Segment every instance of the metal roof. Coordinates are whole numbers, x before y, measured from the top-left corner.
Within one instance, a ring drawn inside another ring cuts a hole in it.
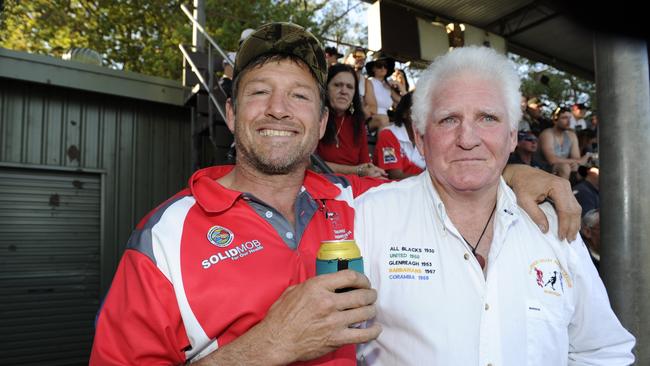
[[[43,84],[54,85],[69,88],[144,100],[179,106],[184,105],[184,89],[179,81],[172,80],[130,72],[61,59],[49,56],[29,53],[0,48],[0,78],[28,81]]]
[[[381,0],[406,7],[422,16],[432,20],[465,23],[496,34],[506,39],[508,50],[533,60],[542,62],[584,78],[594,79],[593,46],[594,32],[578,23],[554,4],[545,1],[521,0]]]

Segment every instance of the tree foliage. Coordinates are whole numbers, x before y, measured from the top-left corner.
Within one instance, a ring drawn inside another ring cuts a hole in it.
[[[191,23],[180,10],[181,2],[190,8],[193,1],[163,0],[35,0],[26,1],[4,0],[4,9],[0,15],[0,47],[59,57],[73,47],[83,47],[92,49],[102,54],[104,64],[109,67],[175,79],[179,79],[181,74],[182,56],[178,48],[178,43],[191,44]],[[247,28],[256,28],[265,23],[273,21],[288,21],[304,26],[319,37],[325,36],[350,42],[360,41],[346,34],[344,30],[353,30],[352,24],[359,26],[347,13],[359,8],[357,0],[245,0],[241,1],[223,0],[206,0],[206,30],[224,50],[236,50],[241,31]]]
[[[33,0],[29,1],[7,0],[2,14],[0,26],[0,46],[16,50],[60,56],[72,47],[86,47],[97,51],[104,56],[104,64],[116,68],[176,79],[180,74],[180,56],[176,45],[190,35],[191,30],[184,20],[179,8],[180,1],[158,0],[85,1],[81,0]]]
[[[528,97],[536,96],[548,105],[547,112],[558,106],[569,106],[575,103],[588,103],[593,110],[595,107],[595,95],[596,91],[594,83],[559,70],[545,64],[533,62],[523,57],[513,54],[509,54],[510,59],[515,62],[518,68],[519,74],[522,80],[522,94]]]
[[[317,24],[314,33],[325,39],[330,40],[337,45],[344,44],[363,46],[367,45],[367,29],[365,21],[368,4],[358,0],[336,0],[332,1],[327,1],[326,4],[317,15]]]

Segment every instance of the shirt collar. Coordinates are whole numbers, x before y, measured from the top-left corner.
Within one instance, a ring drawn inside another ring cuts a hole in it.
[[[495,214],[497,217],[497,224],[505,228],[507,228],[511,223],[515,221],[521,216],[522,212],[517,203],[516,196],[510,187],[506,184],[504,179],[500,176],[497,197],[497,206]]]
[[[516,197],[513,191],[506,184],[502,177],[500,177],[497,195],[497,205],[495,215],[497,219],[496,224],[503,227],[508,227],[514,221],[520,217],[521,211],[516,202]],[[434,210],[442,222],[446,222],[447,216],[445,206],[431,180],[428,170],[425,170],[419,177],[424,185],[428,196],[432,203]]]
[[[233,206],[237,199],[241,197],[251,197],[248,193],[238,191],[227,188],[216,181],[231,172],[234,167],[232,164],[226,166],[215,166],[199,170],[194,173],[189,180],[189,188],[200,207],[204,210],[208,212],[218,213],[226,210]],[[333,199],[340,194],[340,189],[320,174],[307,170],[302,187],[298,195],[306,191],[315,199]]]

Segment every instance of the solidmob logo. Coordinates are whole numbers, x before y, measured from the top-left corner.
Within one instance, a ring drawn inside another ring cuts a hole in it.
[[[210,228],[207,234],[207,238],[209,242],[219,247],[226,247],[232,243],[234,239],[234,234],[229,229],[219,226],[214,226]]]

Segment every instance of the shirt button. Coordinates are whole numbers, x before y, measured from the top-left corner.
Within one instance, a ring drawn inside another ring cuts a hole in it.
[[[464,259],[467,260],[469,260],[470,257],[468,253],[465,253],[464,255]]]
[[[489,304],[486,303],[485,305],[485,309],[486,311],[489,310]],[[490,365],[492,364],[487,364]]]
[[[267,219],[268,218],[272,218],[273,217],[273,213],[270,211],[266,211],[265,215]]]
[[[288,232],[285,234],[286,238],[291,239],[293,239],[294,236],[292,232]]]

